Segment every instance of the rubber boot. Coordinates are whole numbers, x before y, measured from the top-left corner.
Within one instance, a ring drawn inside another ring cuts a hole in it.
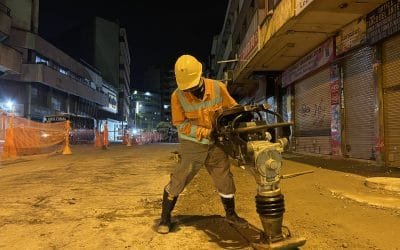
[[[171,226],[171,213],[176,203],[178,196],[172,197],[168,194],[168,192],[164,190],[163,196],[162,207],[161,219],[159,224],[157,230],[158,233],[165,234],[169,233]]]
[[[235,211],[235,203],[234,198],[227,198],[221,197],[222,202],[226,213],[226,218],[225,218],[227,222],[234,225],[239,227],[244,228],[248,227],[248,222],[244,219],[238,216]]]

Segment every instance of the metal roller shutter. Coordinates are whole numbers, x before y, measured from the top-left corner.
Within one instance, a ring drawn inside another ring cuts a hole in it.
[[[400,76],[399,72],[400,66],[400,35],[386,41],[383,45],[383,63],[382,67],[383,79],[383,87],[386,88],[392,87],[400,84]]]
[[[383,56],[382,69],[384,93],[384,113],[385,153],[386,165],[392,167],[400,167],[400,45],[400,37],[398,34],[397,36],[386,41],[383,45]]]
[[[329,67],[320,71],[314,75],[300,82],[296,83],[295,88],[295,129],[296,151],[301,152],[306,152],[322,154],[331,154],[331,138],[330,134],[331,118],[330,84],[330,73]]]
[[[376,122],[375,115],[376,93],[373,70],[373,51],[371,47],[365,47],[350,55],[343,63],[344,91],[345,117],[345,154],[351,158],[366,159],[375,159],[375,140]]]

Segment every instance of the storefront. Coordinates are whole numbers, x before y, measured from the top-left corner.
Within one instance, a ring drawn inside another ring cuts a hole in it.
[[[391,0],[386,2],[367,15],[366,19],[367,25],[367,40],[370,45],[375,45],[381,53],[377,57],[376,68],[379,76],[383,99],[380,103],[379,108],[383,108],[382,117],[383,129],[379,138],[378,143],[379,148],[384,150],[384,157],[385,165],[389,167],[400,167],[400,76],[400,19],[398,18],[400,14],[400,2],[396,0]]]
[[[321,154],[332,154],[331,141],[331,120],[332,116],[331,109],[331,90],[330,86],[331,80],[331,72],[330,63],[334,58],[334,53],[333,38],[328,40],[291,66],[282,74],[282,87],[286,87],[292,84],[294,91],[293,98],[294,96],[294,148],[297,152],[301,152]],[[288,106],[286,103],[286,109],[290,110]]]
[[[373,61],[373,51],[371,47],[365,47],[350,54],[344,61],[342,65],[343,75],[344,111],[344,155],[351,158],[366,159],[375,159],[375,143],[376,119],[375,115],[376,99],[376,93],[372,63]]]
[[[107,121],[108,137],[109,142],[114,143],[122,142],[123,141],[123,137],[127,128],[127,126],[126,122],[114,120],[115,119],[109,119],[105,120],[100,120],[99,123],[99,131],[102,132],[104,131],[104,126]]]
[[[385,136],[384,140],[385,144],[385,157],[387,166],[396,167],[400,167],[400,35],[396,35],[396,36],[384,42],[382,48],[382,76],[384,113],[384,132]]]
[[[377,104],[377,94],[376,85],[373,68],[374,52],[373,48],[365,44],[366,38],[365,34],[366,30],[366,26],[365,19],[359,19],[344,27],[336,38],[336,53],[339,58],[343,58],[337,63],[341,66],[343,93],[344,99],[342,104],[343,109],[343,136],[342,140],[343,146],[343,156],[360,159],[375,160],[376,146],[375,148],[377,125],[377,117],[375,108]]]
[[[322,154],[330,154],[331,152],[330,132],[331,120],[330,97],[330,72],[328,67],[325,67],[317,73],[295,84],[295,125],[296,147],[296,151],[301,152],[306,152]]]

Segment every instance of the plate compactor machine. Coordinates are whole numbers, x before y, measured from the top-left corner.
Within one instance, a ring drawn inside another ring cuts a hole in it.
[[[283,226],[283,217],[285,210],[284,201],[284,197],[279,186],[280,181],[282,177],[281,173],[282,163],[282,153],[288,145],[288,140],[290,137],[292,123],[283,122],[282,118],[278,113],[271,111],[269,103],[268,104],[255,105],[237,106],[223,111],[217,116],[214,133],[215,143],[225,151],[240,167],[249,169],[252,174],[255,178],[257,185],[257,195],[255,196],[256,210],[259,215],[264,230],[262,233],[258,242],[253,243],[254,249],[292,249],[304,245],[306,241],[304,238],[297,238],[292,236],[288,228]]]

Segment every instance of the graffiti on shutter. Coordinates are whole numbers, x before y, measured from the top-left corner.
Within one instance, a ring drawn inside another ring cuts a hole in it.
[[[324,69],[304,80],[295,84],[295,143],[296,151],[323,154],[331,154],[331,142],[330,131],[331,123],[330,80],[330,73],[329,67]]]

